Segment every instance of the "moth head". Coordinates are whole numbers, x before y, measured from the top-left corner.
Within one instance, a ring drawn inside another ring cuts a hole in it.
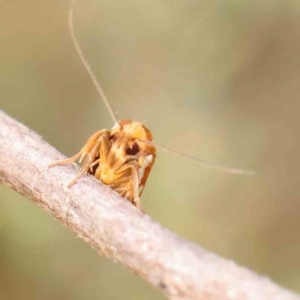
[[[128,120],[121,120],[117,123],[116,128],[117,128],[125,134],[127,134],[133,139],[148,141],[152,141],[152,135],[149,129],[146,127],[140,122]]]
[[[156,153],[154,145],[150,144],[152,140],[152,135],[149,129],[140,122],[128,120],[119,120],[110,132],[110,137],[111,149],[115,156],[123,160],[131,160],[135,156],[146,156],[153,153],[154,157]]]

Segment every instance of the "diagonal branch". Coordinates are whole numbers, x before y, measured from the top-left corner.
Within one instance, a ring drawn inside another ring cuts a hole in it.
[[[223,259],[177,236],[168,230],[163,228],[148,216],[143,214],[128,202],[123,200],[119,195],[90,176],[86,176],[70,189],[66,189],[62,184],[70,181],[78,172],[78,167],[70,166],[59,168],[48,169],[48,164],[64,157],[28,128],[14,120],[0,111],[0,182],[33,201],[73,231],[98,251],[100,255],[104,255],[124,265],[141,276],[155,288],[163,293],[170,299],[203,299],[223,300],[227,299],[270,300],[300,300],[299,296],[276,285],[268,279],[260,276],[247,269],[238,266],[234,263]]]

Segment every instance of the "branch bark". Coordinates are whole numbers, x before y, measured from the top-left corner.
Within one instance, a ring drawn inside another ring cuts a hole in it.
[[[37,134],[0,111],[0,182],[31,200],[48,212],[97,250],[100,254],[119,262],[138,274],[155,288],[163,293],[170,299],[179,300],[190,299],[231,300],[235,299],[260,300],[300,300],[299,296],[276,285],[267,278],[260,276],[245,268],[238,266],[232,261],[225,260],[177,236],[168,230],[163,228],[148,216],[143,214],[113,191],[109,187],[105,186],[91,176],[84,176],[69,190],[62,185],[75,177],[79,169],[74,165],[48,169],[48,163],[64,158],[61,154],[44,141]]]

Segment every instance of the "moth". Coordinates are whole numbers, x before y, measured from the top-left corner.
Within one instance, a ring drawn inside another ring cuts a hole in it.
[[[69,28],[74,46],[80,58],[92,79],[102,99],[106,105],[112,117],[115,122],[115,126],[110,130],[105,129],[98,131],[91,136],[81,150],[71,158],[54,162],[49,165],[49,167],[74,163],[77,159],[81,163],[82,161],[81,172],[66,186],[70,187],[83,175],[87,173],[91,174],[113,189],[141,210],[140,197],[143,191],[156,157],[156,149],[152,141],[152,134],[149,129],[140,122],[128,120],[123,120],[117,121],[117,117],[110,104],[101,86],[98,82],[88,62],[85,58],[74,32],[73,17],[73,8],[74,4],[71,0],[69,12]]]
[[[92,135],[81,150],[71,158],[52,163],[50,166],[62,165],[71,163],[79,159],[79,162],[83,162],[81,171],[68,185],[69,187],[77,181],[83,174],[87,173],[91,174],[116,191],[123,197],[127,199],[141,210],[141,205],[139,200],[156,157],[156,149],[152,143],[152,135],[149,129],[139,122],[128,120],[121,120],[110,130],[100,130]]]
[[[84,56],[80,45],[74,33],[73,18],[73,9],[74,3],[71,1],[69,12],[69,28],[73,44],[85,68],[88,72],[96,88],[116,125],[110,130],[100,130],[93,134],[79,152],[70,158],[54,162],[49,165],[50,167],[72,163],[78,160],[82,164],[80,173],[66,186],[71,187],[80,177],[87,173],[94,176],[105,184],[109,186],[142,211],[140,198],[156,158],[156,150],[151,131],[140,122],[128,120],[122,120],[118,121],[116,115],[111,106],[101,86],[97,80],[88,62]],[[253,172],[230,168],[217,166],[200,159],[173,151],[163,146],[159,146],[160,149],[192,160],[208,166],[214,168],[233,173],[252,174]]]

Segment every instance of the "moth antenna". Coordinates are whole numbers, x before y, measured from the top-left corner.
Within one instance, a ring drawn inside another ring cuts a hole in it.
[[[202,159],[185,154],[177,152],[166,147],[161,145],[156,144],[152,142],[142,141],[149,144],[152,144],[158,148],[168,153],[182,157],[196,162],[211,168],[219,170],[225,172],[235,174],[249,175],[250,176],[255,174],[255,171],[249,170],[245,170],[224,166],[220,166],[206,161]]]
[[[78,55],[85,68],[90,76],[95,87],[102,100],[106,106],[113,121],[115,124],[118,121],[117,116],[104,92],[104,91],[101,85],[97,79],[90,65],[84,55],[82,49],[78,40],[77,39],[75,34],[73,21],[74,9],[75,0],[70,0],[70,3],[68,17],[68,25],[71,36],[72,41]]]
[[[221,171],[230,173],[235,174],[250,175],[254,175],[255,173],[255,171],[249,170],[245,170],[234,168],[233,168],[226,166],[222,166],[211,163],[199,158],[195,157],[185,154],[174,151],[164,146],[160,145],[156,145],[157,148],[169,153],[182,157],[186,158],[206,166],[211,168],[216,169]]]

